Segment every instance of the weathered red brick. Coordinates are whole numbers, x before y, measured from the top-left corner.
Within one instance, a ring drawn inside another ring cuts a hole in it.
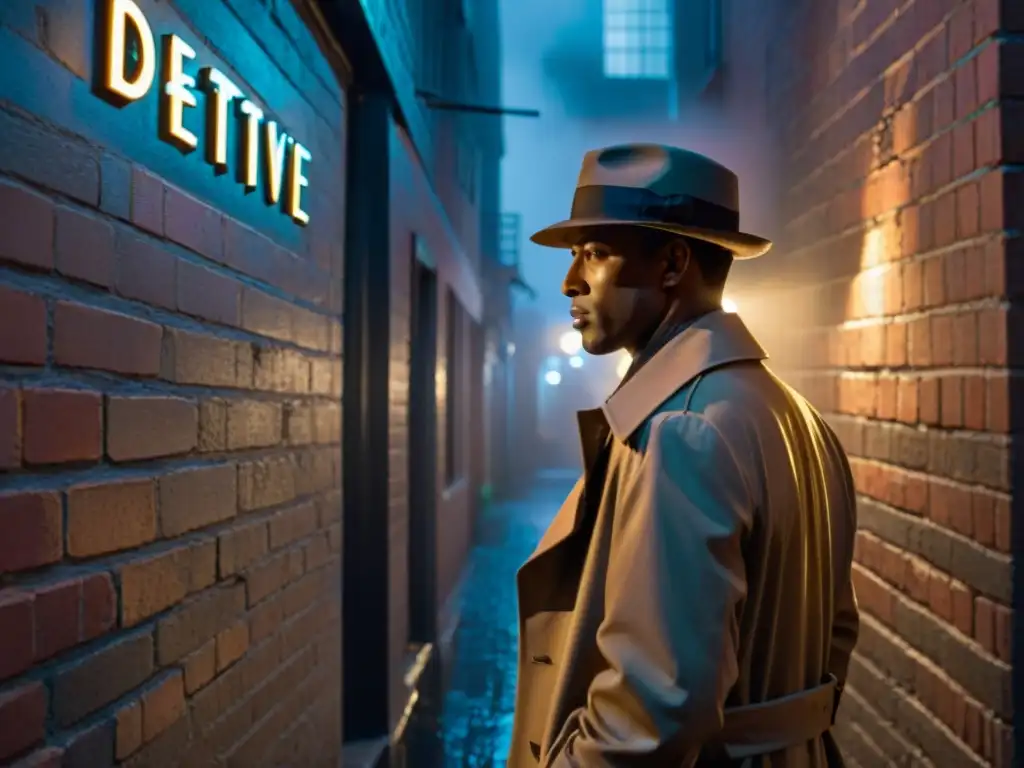
[[[113,765],[115,752],[115,723],[109,719],[85,727],[72,735],[65,746],[64,764],[71,766],[87,765],[92,766],[108,766]]]
[[[54,206],[50,200],[21,186],[6,182],[0,182],[0,259],[6,259],[28,266],[46,269],[52,268],[54,264],[53,234],[54,230]]]
[[[237,471],[235,465],[218,465],[184,470],[167,475],[159,480],[160,508],[160,528],[164,536],[171,537],[231,518],[237,513]]]
[[[78,722],[86,716],[111,703],[149,679],[153,671],[153,639],[151,634],[133,634],[118,640],[81,659],[77,659],[54,671],[52,678],[53,693],[52,706],[56,724],[64,728]],[[111,748],[113,748],[113,733],[111,733]]]
[[[80,461],[90,461],[98,459],[102,453],[102,398],[99,393],[82,390],[25,389],[23,393],[24,441],[23,451],[26,464],[55,464]]]
[[[142,701],[143,719],[143,741],[147,743],[171,726],[185,714],[184,682],[182,673],[176,670],[163,678],[153,687],[143,693]]]
[[[139,166],[134,166],[132,170],[131,211],[131,221],[141,228],[160,236],[164,235],[164,200],[165,188],[162,181]]]
[[[88,557],[132,548],[153,540],[156,535],[155,483],[150,479],[143,479],[75,486],[68,491],[67,536],[68,553],[75,557]]]
[[[177,305],[181,312],[214,322],[236,327],[239,323],[241,287],[241,282],[202,266],[182,260],[177,267]]]
[[[181,398],[158,396],[109,396],[107,402],[107,454],[115,461],[128,461],[187,453],[196,447],[198,436],[198,410],[195,402]]]
[[[191,550],[186,546],[157,554],[133,559],[119,569],[121,589],[121,622],[123,626],[131,626],[181,601],[189,591],[189,569],[191,565]]]
[[[232,387],[244,380],[244,374],[241,363],[241,342],[174,329],[168,329],[163,352],[163,366],[161,376],[165,379],[176,383],[220,387]],[[252,373],[251,348],[248,366],[248,379],[251,384]]]
[[[218,261],[222,260],[223,246],[222,217],[218,211],[173,187],[167,186],[164,202],[165,227],[166,235],[169,239],[204,256]]]
[[[81,611],[82,581],[76,578],[39,588],[34,591],[35,601],[35,660],[40,662],[76,645],[81,639]]]
[[[47,701],[45,688],[41,682],[27,683],[0,695],[0,760],[13,756],[43,741],[45,737],[45,724]]]
[[[105,633],[113,627],[116,619],[116,609],[117,599],[111,577],[106,572],[85,577],[82,586],[82,621],[81,632],[83,641],[88,641]]]
[[[117,240],[117,267],[116,290],[121,296],[168,309],[176,309],[176,278],[178,259],[162,245],[132,232],[121,231]]]
[[[231,625],[245,608],[245,587],[239,583],[227,586],[218,586],[187,600],[183,605],[160,620],[157,626],[157,644],[158,664],[165,665],[172,663],[196,650],[223,629]]]
[[[28,569],[55,562],[61,558],[63,550],[63,521],[60,495],[53,492],[13,492],[0,495],[0,573]]]
[[[203,687],[213,679],[216,673],[216,639],[206,642],[202,647],[188,655],[182,662],[184,674],[186,693],[190,695]]]
[[[160,364],[162,328],[154,323],[122,314],[60,301],[55,308],[54,321],[54,357],[58,364],[72,367],[101,369],[117,373],[154,376],[159,373]]]
[[[22,428],[21,419],[21,395],[19,390],[7,388],[0,388],[0,471],[20,467],[21,461]]]
[[[119,709],[115,715],[116,730],[115,745],[115,755],[118,760],[122,760],[138,750],[142,743],[143,729],[142,703],[140,699],[129,703]]]
[[[249,624],[243,620],[236,623],[218,633],[216,637],[216,661],[218,674],[242,657],[246,652],[249,646]]]
[[[32,594],[12,588],[0,590],[0,626],[4,627],[4,631],[0,633],[0,682],[29,668],[32,663],[34,654],[34,623],[33,614],[34,602]]]
[[[102,219],[68,208],[57,208],[56,220],[55,258],[58,271],[67,276],[105,287],[110,287],[115,279],[114,234],[112,226]]]
[[[0,361],[8,363],[34,365],[41,365],[46,362],[47,352],[47,309],[45,301],[40,297],[12,290],[0,285]]]

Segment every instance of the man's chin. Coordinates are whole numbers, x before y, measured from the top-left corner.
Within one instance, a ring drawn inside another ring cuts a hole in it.
[[[581,334],[582,336],[582,347],[588,354],[597,356],[609,354],[616,351],[618,347],[611,343],[606,337],[589,334],[585,332]]]

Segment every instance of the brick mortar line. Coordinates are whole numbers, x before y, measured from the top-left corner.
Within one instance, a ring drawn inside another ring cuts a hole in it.
[[[343,399],[341,395],[321,392],[212,387],[188,384],[180,384],[162,379],[124,379],[111,375],[107,376],[80,369],[54,367],[41,370],[31,366],[17,367],[0,365],[0,390],[68,390],[97,393],[109,398],[127,399],[140,398],[162,398],[186,400],[200,405],[210,401],[222,401],[227,406],[251,402],[287,406],[299,402],[303,407],[336,405],[341,406]],[[202,454],[212,456],[233,451],[209,451]],[[284,443],[287,448],[303,444]],[[144,461],[157,460],[163,457],[155,457]],[[251,448],[241,448],[237,450],[251,450]],[[318,445],[312,442],[305,445]]]
[[[210,731],[225,721],[242,707],[247,705],[255,693],[262,688],[278,673],[287,668],[287,664],[279,655],[278,662],[267,676],[260,678],[239,697],[232,699],[230,706],[222,710],[214,721],[207,724],[204,730]],[[311,648],[315,648],[317,643],[332,632],[334,628],[328,628],[312,638],[302,647],[294,651],[287,659],[294,659],[303,652]],[[251,654],[256,655],[262,650],[267,650],[274,642],[280,642],[280,635],[278,631],[263,640],[258,644],[250,647],[243,659]],[[209,686],[214,684],[224,673],[217,675],[205,686],[186,698],[191,699],[203,693]],[[306,611],[313,609],[320,601],[315,601]],[[249,730],[238,743],[244,741],[245,736],[251,735]],[[293,618],[300,616],[307,611],[294,614]],[[288,622],[279,625],[279,629],[285,626]],[[230,747],[236,747],[237,743]]]
[[[978,167],[967,173],[950,181],[943,185],[920,196],[909,200],[901,205],[895,206],[876,216],[862,218],[860,223],[869,227],[877,227],[898,216],[907,208],[918,207],[931,203],[974,181],[981,179],[991,173],[1015,174],[1022,171],[1020,164],[1000,163],[998,164]],[[862,182],[870,182],[870,175],[844,188],[827,200],[819,203],[814,207],[803,211],[785,223],[784,229],[791,228],[813,218],[820,216],[827,216],[827,209],[835,201],[848,194],[857,190],[862,190],[862,196],[867,193],[867,184]],[[852,225],[846,229],[825,237],[844,236],[855,233],[860,227]],[[902,157],[897,157],[878,169],[879,173],[894,163],[903,163]],[[969,239],[975,239],[985,236],[979,233]]]
[[[822,168],[842,161],[843,158],[856,151],[857,145],[864,140],[869,140],[877,130],[880,123],[890,119],[903,109],[915,104],[937,85],[945,81],[951,74],[933,80],[932,84],[917,91],[913,96],[902,102],[896,107],[885,108],[879,115],[878,121],[843,147],[837,154],[828,158],[810,170],[807,176],[800,179],[794,186],[798,188],[823,173]],[[969,114],[957,118],[935,131],[919,143],[908,147],[899,155],[894,154],[894,158],[906,156],[915,157],[939,138],[960,126],[977,119],[978,116],[1005,103],[1019,103],[1021,99],[1000,95],[995,98],[978,105]],[[811,149],[809,144],[802,144],[794,153],[787,156],[787,160],[797,160]]]
[[[955,427],[943,427],[926,425],[925,430],[920,430],[918,424],[908,424],[903,422],[858,416],[854,414],[836,413],[834,415],[868,426],[893,426],[915,432],[935,433],[967,440],[978,443],[983,443],[1009,450],[1013,444],[1013,435],[1004,433],[996,433],[981,431],[976,431]],[[1000,491],[993,488],[992,491]]]
[[[871,614],[866,614],[861,618],[866,626],[899,652],[903,657],[924,665],[938,676],[966,700],[979,705],[985,711],[992,714],[994,719],[1005,722],[990,704],[977,698],[945,669],[929,656],[908,642],[898,633]],[[859,653],[855,650],[854,655],[861,664],[865,664],[881,678],[889,681],[908,698],[923,704],[917,696],[899,683],[897,677],[882,667],[880,662],[864,653]],[[990,659],[1002,665],[1009,667],[1006,663],[995,659]],[[886,588],[892,588],[883,580],[879,580]],[[897,597],[904,597],[901,593],[897,593]]]
[[[899,216],[904,210],[930,204],[973,182],[980,180],[993,173],[1011,175],[1024,171],[1024,165],[1004,162],[978,167],[918,197],[913,198],[902,204],[891,208],[876,216],[864,217],[860,223],[872,227],[878,227]],[[860,189],[867,193],[867,184],[862,182],[870,182],[870,175],[843,189],[827,200],[810,209],[805,210],[786,222],[785,228],[790,228],[816,216],[827,216],[827,208],[834,202],[850,192]],[[956,241],[954,245],[970,240],[977,240],[990,236],[990,233],[982,233]],[[839,237],[857,232],[858,225],[853,225],[839,232]],[[895,157],[876,171],[880,172],[894,163],[903,163],[902,157]],[[948,248],[951,246],[940,246],[939,248]]]
[[[858,462],[871,465],[895,469],[909,476],[923,480],[938,480],[961,491],[980,491],[1004,499],[1011,499],[1013,495],[1006,492],[993,490],[977,483],[968,483],[943,476],[906,468],[888,461],[873,458],[851,455],[851,459]],[[857,496],[867,498],[876,503],[888,506],[887,502],[858,492]],[[923,517],[896,507],[891,508],[897,511],[918,518]],[[984,547],[1001,556],[1009,556],[1009,553],[1000,552],[989,547]]]
[[[837,113],[826,117],[819,127],[810,131],[810,139],[814,140],[823,132],[840,121],[844,115],[859,104],[864,97],[880,84],[884,84],[886,77],[893,71],[915,55],[934,38],[940,28],[948,24],[957,11],[955,10],[946,15],[936,26],[924,33],[911,49],[883,68],[876,77],[860,88],[851,99],[842,105]],[[909,103],[947,78],[957,69],[972,58],[976,57],[989,45],[1004,41],[996,33],[989,37],[973,44],[972,48],[959,59],[947,63],[947,70],[923,85],[908,101]],[[835,78],[826,83],[822,87],[786,125],[783,130],[790,134],[798,125],[800,120],[814,108],[817,103],[835,85],[857,57],[861,55],[871,46],[865,43],[860,51],[850,56]],[[897,20],[899,13],[895,12],[889,20],[876,29],[877,33],[869,39],[872,44]],[[829,44],[837,40],[834,35],[825,45]],[[915,0],[922,3],[928,0]],[[903,7],[909,7],[912,2]]]
[[[215,325],[190,315],[156,307],[110,293],[105,294],[95,291],[82,290],[82,286],[67,281],[60,276],[26,272],[16,272],[0,262],[0,286],[31,294],[47,300],[50,308],[57,304],[69,304],[112,313],[160,326],[163,331],[182,331],[193,334],[238,343],[247,343],[259,347],[274,347],[291,350],[316,357],[339,357],[341,353],[312,347],[304,347],[294,341],[261,335],[237,326]],[[341,320],[343,316],[319,314],[323,320]]]
[[[972,539],[920,515],[904,511],[884,502],[858,494],[858,507],[861,501],[879,508],[898,521],[903,517],[909,526],[916,526],[939,534],[967,549],[974,548],[981,551],[983,556],[995,562],[994,568],[1005,569],[1008,575],[1013,562],[1012,555],[983,546]],[[864,519],[864,515],[858,514],[858,531],[872,534],[888,545],[919,558],[935,570],[964,584],[992,602],[1008,608],[1013,596],[1000,597],[991,590],[978,586],[976,577],[953,573],[947,567],[938,564],[923,552],[924,547],[920,547],[917,542],[903,543],[895,541],[880,529],[885,526],[872,526]],[[950,623],[948,626],[973,647],[980,649],[988,659],[1003,665],[1007,663],[986,651],[973,639],[963,634]],[[919,606],[923,605],[894,587],[893,592]],[[929,611],[931,615],[945,624],[945,620]]]
[[[204,454],[193,454],[177,457],[166,457],[135,462],[115,463],[105,459],[87,466],[71,467],[53,465],[22,475],[12,475],[0,485],[5,493],[20,492],[67,492],[73,487],[81,485],[104,484],[121,481],[158,480],[165,476],[182,471],[256,463],[267,460],[296,459],[301,455],[317,453],[340,452],[342,443],[292,446],[270,446],[234,452],[223,452],[208,457]]]
[[[927,368],[907,366],[901,368],[889,366],[869,367],[832,366],[819,368],[786,369],[785,374],[804,377],[823,378],[839,378],[847,374],[852,378],[920,378],[925,379],[961,377],[978,377],[988,379],[996,379],[1006,377],[1017,379],[1024,376],[1024,369],[994,365],[990,367],[968,366],[947,366]],[[913,424],[892,419],[870,418],[871,422],[889,423],[894,421],[907,426],[915,426],[917,422]],[[1006,436],[1006,433],[983,430],[975,430],[981,433]],[[855,418],[859,415],[841,413],[844,417]]]
[[[231,518],[169,538],[159,538],[133,549],[109,553],[82,560],[65,560],[58,564],[4,575],[0,590],[30,591],[66,580],[100,574],[110,574],[119,598],[120,586],[119,570],[125,566],[162,556],[174,551],[214,544],[219,558],[220,536],[261,525],[267,525],[276,517],[312,502],[315,503],[341,488],[306,495],[295,500],[247,513],[240,513]],[[186,596],[200,595],[219,586],[244,582],[244,573],[252,568],[269,562],[282,553],[304,547],[339,523],[342,519],[328,518],[325,525],[320,526],[318,509],[317,527],[306,536],[289,542],[274,549],[270,548],[258,559],[247,564],[243,570],[220,577],[218,565],[216,580],[212,585]],[[149,627],[154,628],[157,621],[182,604],[180,602],[129,627],[118,625],[109,632],[114,634],[134,632]],[[89,642],[99,648],[106,645],[101,641],[106,635]],[[340,559],[340,554],[333,553],[328,563]],[[53,666],[56,662],[51,658],[42,664]],[[73,653],[75,649],[68,649],[66,653]],[[121,615],[118,609],[118,622]]]
[[[817,238],[809,243],[786,249],[786,255],[792,260],[813,258],[814,249],[821,248],[859,234],[867,235],[872,230],[883,226],[907,209],[917,206],[918,202],[912,202],[897,208],[892,209],[881,216],[863,219],[858,223],[838,232],[833,232]],[[917,260],[925,260],[930,257],[955,251],[966,246],[977,245],[999,239],[1016,239],[1022,234],[1014,228],[1002,228],[934,248],[918,251],[913,254],[888,261],[880,265],[874,265],[871,269],[889,264],[897,264]],[[860,274],[868,268],[853,274],[830,279],[820,284],[824,285],[834,283]]]
[[[863,625],[881,637],[900,652],[902,656],[913,659],[916,657],[929,663],[932,667],[941,671],[943,677],[962,691],[965,698],[983,705],[985,709],[1001,719],[998,710],[988,703],[982,701],[969,692],[968,688],[948,670],[924,651],[908,641],[897,632],[871,613],[862,612],[861,619]],[[972,638],[965,636],[945,620],[931,612],[927,607],[906,595],[873,572],[858,563],[854,563],[855,567],[884,590],[891,598],[906,603],[915,610],[924,612],[935,621],[943,625],[946,630],[955,633],[959,642],[984,662],[999,668],[1001,672],[1009,672],[1013,669],[1010,664],[991,655]],[[879,669],[878,664],[873,658],[855,650],[855,655],[862,660],[866,660]],[[917,698],[908,693],[911,698]]]
[[[178,258],[236,280],[244,285],[259,289],[268,295],[314,313],[337,317],[334,313],[299,295],[290,293],[266,281],[195,251],[163,235],[157,235],[128,219],[123,219],[71,196],[46,186],[33,178],[6,170],[0,172],[0,183],[12,181],[47,198],[55,206],[86,214],[114,227],[115,240],[123,230],[149,243],[156,243]],[[222,244],[224,223],[229,223],[254,234],[330,280],[343,280],[343,276],[332,275],[317,263],[311,254],[295,250],[239,218],[228,215],[217,206],[207,202],[138,164],[131,163],[132,167],[142,169],[165,187],[172,187],[176,193],[193,199],[217,213],[220,223]],[[107,149],[93,144],[77,134],[68,134],[67,138],[99,153],[110,153]],[[102,289],[74,279],[61,276],[68,284],[95,292],[107,292],[113,294],[113,289]],[[48,272],[28,268],[18,273],[59,275],[55,267]],[[24,120],[27,115],[5,109],[0,101],[0,111],[6,111]],[[8,263],[0,262],[0,266],[11,269]],[[51,131],[52,125],[39,123]]]
[[[0,283],[36,291],[48,296],[81,297],[83,303],[89,299],[102,306],[108,303],[123,303],[138,308],[132,316],[171,315],[200,327],[253,335],[240,326],[233,326],[193,315],[180,310],[172,310],[146,303],[140,300],[123,296],[116,292],[116,287],[104,288],[61,274],[56,267],[49,270],[20,266],[19,262],[0,260]],[[205,269],[219,276],[233,280],[242,288],[252,289],[292,307],[329,320],[342,320],[344,312],[336,313],[299,296],[288,293],[265,282],[188,249],[169,239],[155,237],[139,228],[133,232],[139,239],[157,245],[171,256],[187,264]],[[80,206],[78,210],[87,212],[91,216],[123,227],[124,221],[97,213],[97,209]],[[332,280],[344,279],[322,273]],[[240,316],[244,298],[239,297]],[[273,339],[283,344],[296,344],[288,341]],[[121,256],[115,244],[113,254]],[[295,257],[301,261],[308,261],[308,257]],[[52,286],[51,282],[59,282],[59,286]],[[0,184],[5,177],[0,173]],[[119,227],[115,226],[115,238]]]
[[[854,685],[848,684],[844,690],[844,700],[848,695],[854,706],[865,712],[876,721],[878,725],[886,728],[886,738],[891,739],[897,747],[901,758],[912,756],[919,760],[928,761],[923,765],[918,762],[912,763],[917,768],[936,768],[930,758],[925,757],[920,746],[909,741],[903,733],[897,729],[894,723],[883,716],[875,706],[874,702],[870,701],[858,691]],[[847,718],[847,723],[858,728],[870,738],[878,746],[878,751],[888,758],[892,759],[884,747],[875,740],[874,735],[864,728],[861,722]],[[865,768],[876,768],[873,766],[865,766]],[[871,731],[874,729],[868,726]]]
[[[139,685],[76,722],[64,728],[58,728],[52,723],[48,723],[47,744],[66,745],[76,736],[100,724],[110,721],[125,704],[132,701],[162,676],[176,672],[184,673],[183,658],[164,666],[154,663],[153,674]],[[188,702],[250,655],[250,651],[264,649],[271,643],[280,640],[280,631],[291,623],[293,618],[308,612],[319,603],[326,602],[321,598],[303,611],[278,625],[278,629],[259,644],[248,648],[241,658],[214,676],[203,688],[185,696],[187,718],[190,709]],[[155,640],[156,622],[143,631],[146,624],[126,629],[118,627],[111,630],[108,644],[96,646],[80,657],[84,658],[133,634],[151,634]],[[313,646],[331,631],[330,628],[320,633],[286,659],[279,658],[272,671],[247,693],[254,693],[278,672],[287,668],[287,662]],[[164,617],[188,602],[189,598],[208,592],[227,582],[220,582],[185,599],[158,615]],[[302,575],[315,573],[330,567],[333,561],[329,561],[319,568]],[[248,624],[248,607],[237,619]],[[46,665],[50,672],[66,664],[71,665],[65,661],[60,664]],[[18,682],[23,683],[26,677],[19,677]],[[141,747],[132,757],[153,741]],[[336,554],[332,556],[340,563],[340,558]],[[248,702],[250,696],[246,696],[243,703]],[[33,673],[40,667],[32,668]]]

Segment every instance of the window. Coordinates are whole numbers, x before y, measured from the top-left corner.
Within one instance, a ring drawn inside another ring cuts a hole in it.
[[[610,78],[668,80],[671,74],[672,47],[672,20],[669,0],[604,0],[604,75]]]
[[[463,390],[466,352],[465,336],[466,332],[465,313],[454,292],[449,287],[446,298],[446,419],[445,475],[446,485],[450,486],[462,477],[464,466],[464,419],[468,404]]]

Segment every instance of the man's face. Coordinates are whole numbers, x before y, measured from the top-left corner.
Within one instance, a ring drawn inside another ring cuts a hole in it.
[[[625,349],[632,355],[643,345],[662,318],[667,304],[666,261],[657,254],[646,252],[635,237],[623,234],[597,232],[591,235],[572,249],[572,261],[562,286],[562,293],[572,299],[573,327],[581,333],[583,347],[589,354],[602,355]]]

